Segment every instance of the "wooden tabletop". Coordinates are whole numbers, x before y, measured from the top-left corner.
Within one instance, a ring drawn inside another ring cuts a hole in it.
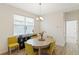
[[[39,41],[40,37],[35,38],[31,39],[30,39],[25,42],[26,43],[30,44],[35,48],[40,48],[38,47],[43,48],[44,48],[50,44],[52,41],[53,43],[53,39],[49,38],[45,38],[45,40],[43,41]]]

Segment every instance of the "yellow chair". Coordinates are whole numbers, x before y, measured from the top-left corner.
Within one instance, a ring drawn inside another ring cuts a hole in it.
[[[25,43],[25,53],[28,55],[34,55],[38,54],[38,51],[34,51],[34,50],[31,44],[29,44]]]
[[[50,55],[52,55],[53,51],[54,53],[56,49],[56,45],[55,42],[51,42],[48,48],[44,48],[43,51],[45,51]]]
[[[19,51],[19,45],[17,41],[17,37],[15,36],[11,36],[9,37],[8,38],[8,50],[10,53],[11,55],[11,49],[13,48],[17,48]]]

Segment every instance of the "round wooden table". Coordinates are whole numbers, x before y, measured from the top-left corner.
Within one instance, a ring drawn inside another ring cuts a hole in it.
[[[44,48],[48,47],[51,42],[53,42],[53,39],[47,38],[43,41],[39,41],[39,38],[32,38],[34,39],[30,39],[25,42],[26,43],[30,44],[34,47],[32,48],[39,49],[38,52],[40,56],[41,49]]]

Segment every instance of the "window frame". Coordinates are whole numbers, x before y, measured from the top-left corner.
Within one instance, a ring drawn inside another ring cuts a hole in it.
[[[20,25],[15,24],[14,23],[16,19],[14,18],[15,16],[16,15],[24,17],[24,25],[21,26],[24,26],[24,34],[28,34],[26,33],[27,31],[27,27],[26,22],[26,18],[30,18],[33,19],[33,28],[34,30],[35,21],[33,17],[24,16],[22,15],[14,14],[13,17],[13,26],[14,24],[13,28],[13,35],[21,35],[19,34],[15,34],[14,29],[16,28],[14,27],[15,25],[20,26]]]

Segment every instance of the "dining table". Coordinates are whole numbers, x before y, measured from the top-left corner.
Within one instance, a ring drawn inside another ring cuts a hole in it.
[[[32,38],[26,41],[25,43],[31,44],[34,49],[38,49],[38,53],[40,56],[41,52],[41,49],[46,48],[48,47],[51,42],[55,42],[54,41],[52,38],[45,38],[44,40],[40,40],[39,41],[40,37],[35,37],[37,38]]]

